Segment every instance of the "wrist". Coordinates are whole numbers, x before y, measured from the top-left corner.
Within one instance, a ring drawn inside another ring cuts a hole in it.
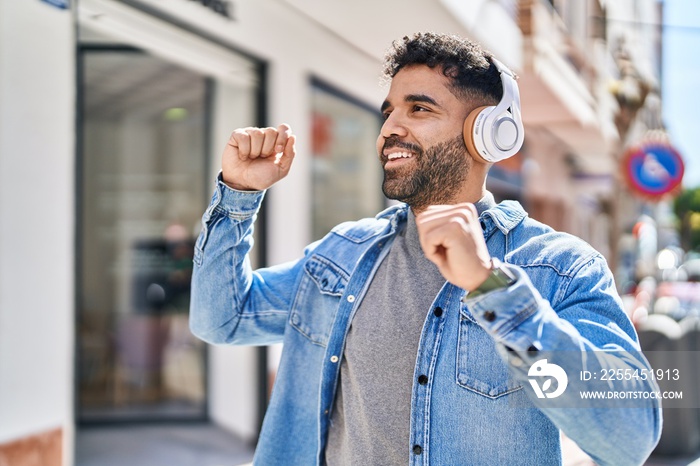
[[[516,280],[516,276],[506,268],[505,268],[500,260],[496,258],[492,258],[490,271],[489,273],[479,286],[469,292],[468,297],[472,298],[485,293],[499,289],[506,288],[513,284]]]
[[[218,178],[220,182],[229,188],[236,191],[247,192],[254,192],[261,191],[263,190],[247,186],[225,178],[222,171],[220,172]]]
[[[223,183],[228,187],[234,190],[244,192],[250,192],[259,191],[258,189],[252,188],[235,183],[231,182],[224,181],[222,180]]]

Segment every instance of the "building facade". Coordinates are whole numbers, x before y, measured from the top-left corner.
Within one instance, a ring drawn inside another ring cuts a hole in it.
[[[380,83],[382,58],[391,41],[417,31],[434,30],[475,38],[519,75],[527,142],[519,155],[494,167],[487,185],[497,197],[519,199],[534,217],[581,236],[607,255],[615,253],[610,244],[615,218],[609,206],[614,198],[620,137],[615,121],[620,105],[608,88],[621,74],[613,52],[619,41],[611,16],[627,21],[658,21],[656,1],[439,0],[327,2],[319,0],[72,0],[0,0],[0,351],[0,455],[30,445],[42,445],[52,464],[71,464],[75,424],[156,420],[210,419],[246,439],[255,439],[279,349],[205,347],[188,335],[187,318],[191,250],[229,132],[238,127],[289,123],[298,137],[298,155],[289,177],[269,191],[257,233],[254,262],[259,265],[290,260],[337,222],[372,215],[387,205],[380,189],[381,172],[373,149],[381,121],[378,109],[388,88]],[[640,43],[635,35],[627,42],[640,71],[658,80],[654,40]]]

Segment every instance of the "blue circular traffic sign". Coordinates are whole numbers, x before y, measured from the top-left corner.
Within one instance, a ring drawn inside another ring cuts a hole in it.
[[[684,167],[682,158],[672,145],[664,142],[651,142],[630,148],[623,157],[623,169],[631,189],[646,197],[658,198],[679,188],[683,179]]]

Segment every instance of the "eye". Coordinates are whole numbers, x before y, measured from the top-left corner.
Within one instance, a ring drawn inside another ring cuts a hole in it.
[[[414,105],[413,107],[413,111],[416,112],[426,112],[430,111],[428,108],[420,105]]]
[[[389,117],[391,113],[391,111],[384,111],[383,110],[382,115],[383,120],[387,120]]]

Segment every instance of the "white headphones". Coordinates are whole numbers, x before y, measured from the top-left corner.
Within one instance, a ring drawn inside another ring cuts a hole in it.
[[[470,154],[490,163],[498,162],[508,158],[517,153],[522,146],[524,138],[524,129],[521,118],[519,90],[512,72],[492,56],[491,61],[496,67],[500,73],[503,89],[503,97],[496,106],[484,106],[476,108],[469,114],[464,123],[463,132],[465,143]]]

